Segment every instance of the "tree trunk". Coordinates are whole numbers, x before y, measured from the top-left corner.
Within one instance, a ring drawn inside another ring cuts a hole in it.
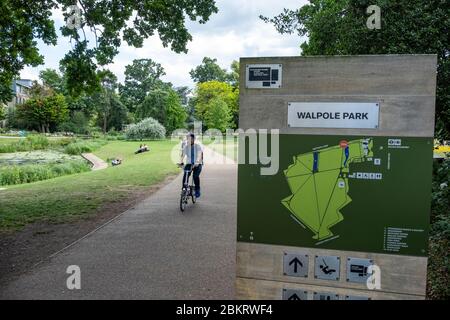
[[[103,122],[103,133],[106,134],[107,124],[107,116],[105,112]]]

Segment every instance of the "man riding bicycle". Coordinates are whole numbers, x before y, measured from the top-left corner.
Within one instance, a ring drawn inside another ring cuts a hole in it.
[[[195,135],[191,132],[187,137],[187,141],[182,145],[180,165],[183,165],[184,160],[186,157],[186,163],[184,168],[183,185],[186,178],[186,176],[191,168],[193,172],[193,179],[195,187],[195,197],[199,198],[201,194],[200,191],[200,174],[202,170],[203,160],[203,146],[195,141]]]

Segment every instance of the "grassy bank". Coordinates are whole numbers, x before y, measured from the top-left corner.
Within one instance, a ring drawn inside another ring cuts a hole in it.
[[[0,166],[0,186],[12,185],[28,183],[50,179],[66,175],[90,171],[91,169],[88,163],[85,161],[79,160],[81,161],[70,161],[63,163],[37,164],[27,165],[16,165]]]
[[[49,148],[50,143],[48,139],[44,136],[36,135],[34,136],[29,136],[24,139],[1,139],[0,144],[0,153],[9,153],[26,151],[41,150]]]
[[[94,151],[98,149],[107,143],[107,141],[103,140],[81,140],[77,141],[74,141],[64,147],[64,152],[70,155],[78,155],[82,153],[89,153]]]
[[[7,190],[0,191],[0,231],[11,231],[29,223],[40,221],[63,222],[85,217],[95,214],[103,206],[120,202],[136,193],[143,191],[153,184],[163,181],[165,177],[178,172],[177,168],[170,160],[170,153],[175,143],[168,141],[152,141],[146,142],[150,148],[150,152],[138,155],[133,154],[140,144],[135,142],[115,141],[101,147],[95,154],[105,160],[118,157],[124,160],[122,165],[99,171],[81,173],[33,183],[8,187]]]
[[[13,144],[14,143],[15,143],[22,139],[18,137],[16,138],[17,137],[11,138],[13,137],[9,138],[6,138],[0,137],[0,146]]]
[[[85,152],[93,152],[108,142],[104,139],[94,139],[86,140],[74,138],[52,138],[50,139],[42,135],[31,135],[21,139],[0,138],[0,153],[9,153],[40,150],[59,150],[71,155],[78,155]]]

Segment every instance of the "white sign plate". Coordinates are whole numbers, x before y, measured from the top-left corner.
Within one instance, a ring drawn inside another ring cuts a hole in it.
[[[312,103],[308,102],[292,102],[288,104],[288,127],[311,128],[338,128],[361,129],[377,129],[379,124],[379,103],[334,103],[316,102]]]

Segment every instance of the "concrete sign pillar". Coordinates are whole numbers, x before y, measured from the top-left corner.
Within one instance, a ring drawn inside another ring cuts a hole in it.
[[[237,298],[246,299],[334,300],[357,299],[421,299],[425,298],[434,129],[437,56],[433,55],[378,55],[374,56],[241,58],[240,81],[240,135],[238,181],[237,269]]]

